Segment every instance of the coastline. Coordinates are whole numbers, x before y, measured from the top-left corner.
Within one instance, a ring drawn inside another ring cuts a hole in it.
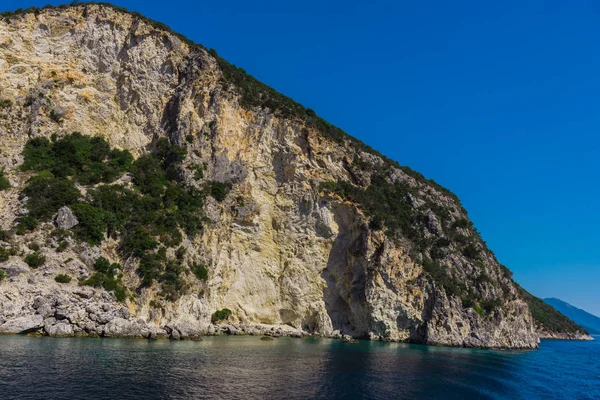
[[[358,339],[385,342],[418,344],[428,346],[454,348],[474,348],[490,350],[534,350],[538,348],[492,347],[452,346],[432,343],[416,343],[405,341],[393,340],[381,337],[366,338],[360,338],[344,335],[337,331],[331,334],[313,333],[302,331],[286,325],[248,324],[211,324],[204,328],[196,328],[186,325],[174,325],[168,324],[162,328],[144,324],[134,323],[124,319],[116,318],[111,326],[99,332],[88,332],[84,330],[80,332],[47,330],[43,327],[20,331],[2,331],[0,335],[21,335],[31,337],[46,337],[59,338],[74,337],[97,338],[132,339],[144,340],[201,341],[206,337],[223,336],[253,336],[267,338],[289,337],[294,338],[317,338],[342,340],[347,343],[358,343]],[[596,339],[590,335],[578,333],[557,333],[540,331],[540,340],[596,341]]]
[[[595,341],[596,339],[592,336],[588,334],[584,334],[579,332],[573,333],[563,332],[559,332],[539,331],[540,339],[553,340],[563,340],[586,341]]]

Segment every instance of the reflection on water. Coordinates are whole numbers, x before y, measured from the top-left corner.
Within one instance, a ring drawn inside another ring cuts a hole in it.
[[[347,344],[337,340],[281,338],[273,341],[262,341],[257,337],[212,337],[200,342],[188,342],[73,338],[61,339],[0,336],[0,398],[107,398],[168,398],[177,399],[200,398],[255,399],[356,398],[448,398],[452,399],[491,398],[600,398],[600,347],[599,343],[544,341],[539,351],[494,351],[459,349],[364,341],[359,344]]]

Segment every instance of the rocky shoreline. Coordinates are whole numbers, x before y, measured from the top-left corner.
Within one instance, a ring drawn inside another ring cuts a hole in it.
[[[345,334],[337,330],[329,332],[307,332],[288,325],[276,324],[231,323],[225,321],[218,323],[210,323],[189,319],[168,322],[164,325],[138,318],[122,304],[115,301],[112,294],[88,287],[80,287],[71,292],[36,296],[29,306],[7,316],[6,310],[0,314],[0,334],[24,334],[38,336],[63,337],[93,337],[184,340],[200,340],[204,336],[227,335],[244,335],[268,337],[277,337],[284,336],[298,338],[308,337],[342,339],[350,344],[360,338]],[[541,330],[540,339],[573,340],[596,340],[590,336],[582,333],[557,333]],[[364,339],[395,342],[407,341],[372,335]],[[161,312],[157,309],[149,315]]]
[[[51,317],[44,320],[40,314],[15,318],[4,322],[0,327],[0,335],[14,335],[23,334],[27,336],[45,336],[57,338],[66,337],[111,338],[157,340],[181,340],[202,341],[203,337],[228,335],[237,336],[257,336],[264,340],[271,340],[278,337],[340,339],[347,343],[358,343],[358,339],[362,339],[392,342],[402,342],[385,338],[355,338],[350,335],[344,335],[337,331],[330,335],[315,333],[305,332],[286,325],[250,324],[211,324],[204,328],[199,328],[183,324],[170,324],[160,327],[147,324],[140,320],[132,321],[118,317],[112,319],[107,323],[94,329],[80,329],[79,324],[72,325],[69,321],[61,320]],[[584,334],[541,332],[540,339],[555,340],[586,341],[595,341],[594,337]]]
[[[540,339],[564,340],[573,340],[588,341],[592,341],[597,340],[590,335],[578,332],[574,333],[562,332],[558,332],[540,331]]]
[[[168,323],[162,326],[136,317],[123,305],[114,301],[111,294],[86,287],[81,287],[72,292],[69,297],[63,294],[34,297],[31,307],[8,316],[4,313],[0,313],[0,334],[34,334],[58,337],[86,336],[93,337],[128,338],[144,338],[196,339],[202,336],[209,336],[221,334],[236,334],[301,337],[314,335],[283,325],[245,324],[204,324],[194,321],[180,321]],[[341,334],[333,333],[330,337],[342,338]]]

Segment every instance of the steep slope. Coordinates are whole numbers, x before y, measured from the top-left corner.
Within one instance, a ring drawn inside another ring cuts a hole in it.
[[[583,327],[592,334],[600,334],[600,318],[559,299],[555,298],[545,298],[544,301],[545,302],[576,323]]]
[[[570,340],[593,340],[585,329],[577,324],[554,308],[546,303],[541,299],[536,297],[517,285],[520,295],[528,304],[537,330],[541,338],[546,338]]]
[[[52,335],[152,336],[190,337],[220,331],[255,333],[267,331],[337,337],[341,335],[449,346],[535,348],[539,339],[529,309],[511,275],[488,250],[455,195],[421,175],[378,154],[294,102],[255,80],[216,55],[142,16],[105,5],[86,4],[5,14],[0,22],[0,163],[10,187],[0,191],[4,281],[0,283],[0,332],[26,332],[39,330]]]

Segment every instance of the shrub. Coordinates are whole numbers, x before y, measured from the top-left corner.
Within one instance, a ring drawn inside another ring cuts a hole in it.
[[[0,269],[0,281],[4,280],[6,278],[6,274],[5,270]]]
[[[197,264],[195,263],[190,266],[191,270],[197,278],[197,279],[205,281],[208,279],[208,268],[203,264]]]
[[[437,246],[440,247],[448,247],[450,245],[450,241],[448,239],[444,238],[439,238],[437,241]]]
[[[479,250],[474,244],[470,243],[463,250],[463,255],[468,258],[473,259],[478,259],[479,257],[480,252]]]
[[[210,193],[213,198],[219,202],[222,202],[225,198],[227,194],[228,190],[227,186],[223,183],[222,182],[212,181],[210,184]]]
[[[51,110],[49,115],[50,119],[56,123],[60,123],[62,120],[62,116],[54,111],[55,110]]]
[[[138,269],[141,275],[142,279],[142,285],[146,286],[150,286],[154,281],[159,279],[163,270],[166,260],[166,249],[162,247],[155,253],[151,253],[143,255],[140,261],[139,267]]]
[[[178,300],[180,295],[185,292],[185,286],[180,276],[182,269],[181,263],[174,260],[168,260],[165,265],[164,272],[160,275],[159,280],[161,283],[162,288],[161,295],[165,297],[167,300],[174,301]]]
[[[58,252],[62,252],[66,251],[69,245],[70,244],[66,241],[61,241],[57,247],[56,251]]]
[[[453,228],[455,229],[459,228],[462,229],[466,229],[470,227],[471,226],[470,222],[466,219],[462,218],[457,220],[453,223]]]
[[[23,154],[25,159],[21,169],[37,171],[50,170],[55,176],[63,178],[71,177],[83,184],[96,184],[102,182],[111,182],[117,178],[132,165],[133,158],[127,150],[111,149],[107,142],[103,138],[85,136],[79,133],[74,133],[51,142],[44,138],[34,138],[27,143]]]
[[[126,290],[124,286],[123,285],[119,285],[114,288],[113,292],[115,295],[116,300],[119,302],[123,302],[126,298]]]
[[[31,178],[23,192],[28,197],[27,201],[28,215],[38,220],[48,220],[61,206],[70,205],[78,201],[80,193],[71,180],[56,177],[50,173],[41,173]]]
[[[69,275],[63,274],[59,274],[55,276],[55,281],[59,283],[70,283],[72,279]]]
[[[219,321],[226,320],[232,315],[232,311],[226,308],[214,312],[211,317],[211,321],[213,324]]]
[[[502,264],[499,265],[505,278],[509,279],[512,278],[513,273],[509,268]]]
[[[369,228],[374,231],[380,230],[383,229],[384,225],[382,219],[378,216],[374,216],[369,223]]]
[[[495,310],[501,307],[502,303],[501,299],[499,298],[496,298],[492,299],[484,299],[480,301],[481,308],[484,310],[486,314],[490,314]]]
[[[187,152],[185,148],[173,145],[165,138],[160,138],[156,144],[156,148],[154,152],[154,156],[160,161],[163,169],[168,172],[170,168],[177,168],[185,159]],[[174,180],[174,177],[170,178]]]
[[[12,233],[10,231],[2,230],[0,228],[0,241],[4,241],[6,242],[10,241],[12,237]]]
[[[39,137],[28,140],[23,151],[24,161],[20,169],[27,171],[34,171],[51,170],[54,165],[54,156],[52,153],[52,145],[48,139]]]
[[[444,258],[445,254],[445,252],[440,248],[436,246],[432,246],[432,247],[430,250],[430,256],[432,260],[440,259]]]
[[[160,302],[156,300],[151,300],[149,303],[149,307],[156,309],[162,309],[162,306]]]
[[[107,231],[109,235],[122,231],[126,222],[133,217],[134,213],[138,215],[143,211],[139,205],[140,201],[138,194],[131,190],[119,185],[102,185],[89,191],[86,199],[89,204],[101,210],[108,214],[104,221],[107,223]]]
[[[191,168],[194,173],[194,179],[199,180],[204,178],[204,167],[202,164],[198,164],[196,165],[195,165]]]
[[[110,263],[107,259],[103,257],[99,257],[95,262],[94,267],[95,270],[103,274],[110,275],[115,275],[118,270],[120,267],[120,265],[116,263]]]
[[[139,225],[135,224],[130,224],[125,229],[122,247],[124,253],[139,257],[144,255],[148,251],[154,249],[158,246],[158,242],[154,238],[146,229]]]
[[[79,238],[93,245],[98,245],[104,240],[104,236],[108,226],[107,221],[111,220],[111,215],[103,210],[87,204],[76,204],[70,207],[79,222],[74,228],[75,233],[77,234]]]
[[[42,254],[41,253],[36,251],[36,252],[27,255],[24,259],[25,262],[32,268],[37,268],[45,263],[46,259],[46,257]]]
[[[166,213],[166,219],[161,219],[162,223],[157,226],[158,230],[169,231],[170,235],[178,236],[179,234],[174,232],[177,226],[181,227],[188,236],[195,236],[202,228],[201,218],[199,214],[203,204],[203,195],[190,190],[186,190],[182,185],[172,184],[166,190],[162,199],[164,209]],[[166,223],[169,218],[177,223],[170,227]],[[176,245],[180,240],[178,238]]]
[[[332,181],[324,181],[326,182],[321,182],[320,187],[320,189],[326,191],[331,192],[335,192],[335,191],[337,188],[337,183]]]
[[[160,294],[170,301],[176,301],[179,297],[179,295],[185,292],[186,288],[181,276],[183,268],[181,263],[183,259],[182,252],[177,250],[176,259],[169,259],[166,254],[166,248],[161,246],[156,253],[152,253],[146,254],[141,258],[138,270],[142,278],[142,286],[151,286],[155,280],[162,285],[162,290]]]
[[[27,215],[26,216],[20,217],[17,222],[17,228],[16,233],[19,235],[23,235],[27,232],[29,231],[33,231],[37,226],[37,221],[34,217]]]
[[[95,261],[94,268],[97,272],[86,280],[81,281],[80,284],[84,285],[104,288],[107,291],[112,291],[115,295],[116,299],[120,302],[124,301],[126,297],[126,289],[122,283],[120,277],[117,277],[116,275],[121,266],[116,263],[110,263],[105,257],[100,257]]]
[[[8,189],[11,187],[9,180],[4,176],[4,169],[0,169],[0,191]]]
[[[131,170],[133,177],[133,182],[142,193],[151,195],[152,196],[158,196],[162,193],[163,189],[167,182],[166,176],[164,170],[161,168],[160,161],[151,155],[144,155],[136,160],[133,164]]]
[[[10,249],[5,247],[0,247],[0,262],[2,262],[7,261],[12,254],[14,252]]]

